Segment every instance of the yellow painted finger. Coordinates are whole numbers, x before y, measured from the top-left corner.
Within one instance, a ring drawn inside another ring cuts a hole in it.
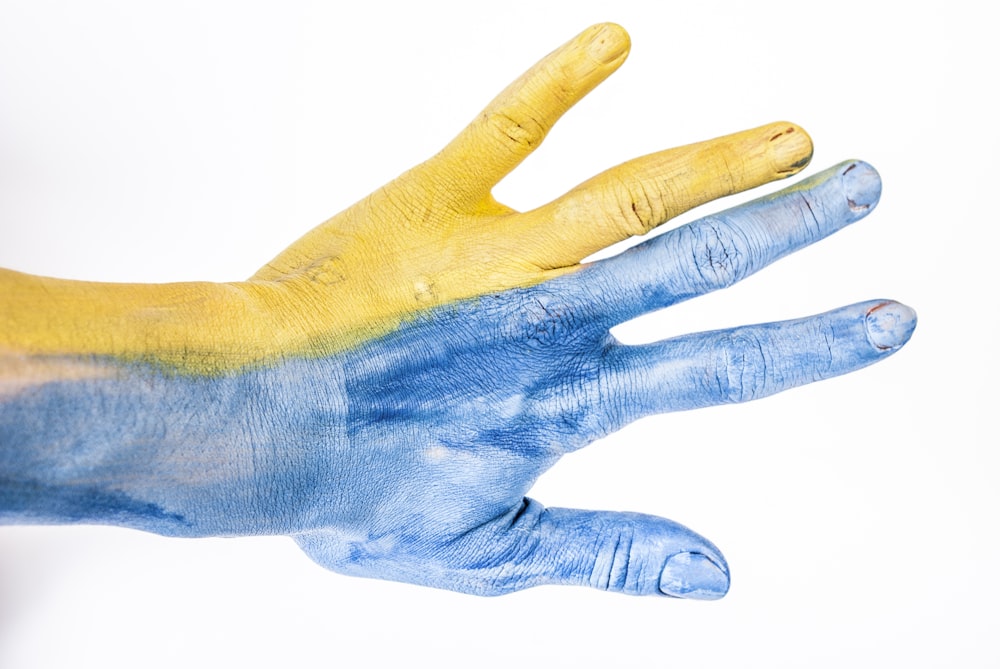
[[[522,237],[525,249],[535,249],[533,261],[542,268],[566,267],[609,245],[635,235],[641,235],[670,219],[701,204],[795,174],[807,165],[812,155],[812,143],[807,133],[795,124],[780,122],[710,140],[648,155],[614,167],[585,182],[558,199],[522,216],[512,232]]]
[[[466,204],[475,206],[488,197],[490,190],[536,148],[559,118],[571,107],[618,68],[626,58],[630,45],[628,34],[620,26],[608,23],[592,26],[541,60],[497,96],[476,119],[441,152],[418,169],[418,173],[457,188],[456,196]]]

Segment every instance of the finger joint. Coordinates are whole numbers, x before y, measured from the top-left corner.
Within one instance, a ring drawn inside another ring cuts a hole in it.
[[[690,254],[692,268],[699,283],[700,292],[707,292],[728,287],[745,278],[750,272],[751,264],[750,259],[751,243],[742,230],[724,219],[716,218],[703,219],[678,230],[679,235]]]
[[[740,403],[761,397],[767,394],[770,376],[772,373],[764,341],[757,335],[746,331],[725,333],[717,348],[718,352],[716,363],[715,377],[720,399],[723,403]]]
[[[515,154],[527,154],[534,150],[544,139],[546,132],[545,126],[529,113],[518,113],[513,110],[506,110],[488,113],[484,116],[484,120],[499,143]]]

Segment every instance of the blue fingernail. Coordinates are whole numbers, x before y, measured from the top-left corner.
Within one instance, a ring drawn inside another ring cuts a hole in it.
[[[719,599],[727,593],[729,586],[729,577],[727,572],[703,554],[684,552],[672,556],[667,562],[661,574],[659,586],[661,592],[670,596],[689,599],[712,600]]]
[[[870,165],[861,161],[853,161],[842,166],[841,173],[841,178],[849,209],[860,217],[868,213],[879,202],[881,191],[881,180],[877,171]]]
[[[889,350],[898,348],[908,341],[916,326],[916,313],[907,306],[894,302],[888,302],[872,308],[867,314],[865,323],[868,338],[872,345],[881,350]]]

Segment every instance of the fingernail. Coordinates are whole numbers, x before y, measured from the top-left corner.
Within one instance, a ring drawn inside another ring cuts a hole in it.
[[[799,126],[790,123],[773,126],[768,132],[772,133],[768,140],[768,146],[775,169],[779,174],[795,172],[809,163],[812,157],[813,151],[812,141],[808,134]]]
[[[659,586],[662,593],[670,596],[689,599],[714,600],[723,597],[729,589],[729,577],[727,572],[704,555],[697,553],[684,552],[672,556],[667,562],[661,574]]]
[[[872,345],[881,350],[889,350],[898,348],[909,340],[916,326],[916,313],[910,308],[902,304],[894,302],[888,302],[872,308],[867,314],[865,323],[868,338]]]
[[[877,171],[870,165],[861,161],[853,161],[842,165],[841,178],[848,205],[853,212],[864,215],[879,202],[881,191],[881,180]]]
[[[627,32],[621,26],[611,23],[595,26],[596,32],[592,37],[588,47],[590,53],[595,60],[604,64],[608,64],[620,58],[630,48],[630,39]]]

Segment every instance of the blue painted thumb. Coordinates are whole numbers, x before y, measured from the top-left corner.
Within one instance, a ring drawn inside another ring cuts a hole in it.
[[[544,575],[536,572],[536,583],[578,584],[632,595],[665,595],[678,598],[710,600],[722,598],[729,589],[729,570],[721,552],[707,540],[682,525],[666,519],[642,514],[550,508],[543,510],[534,529],[540,540],[531,561],[533,570],[544,570]]]

